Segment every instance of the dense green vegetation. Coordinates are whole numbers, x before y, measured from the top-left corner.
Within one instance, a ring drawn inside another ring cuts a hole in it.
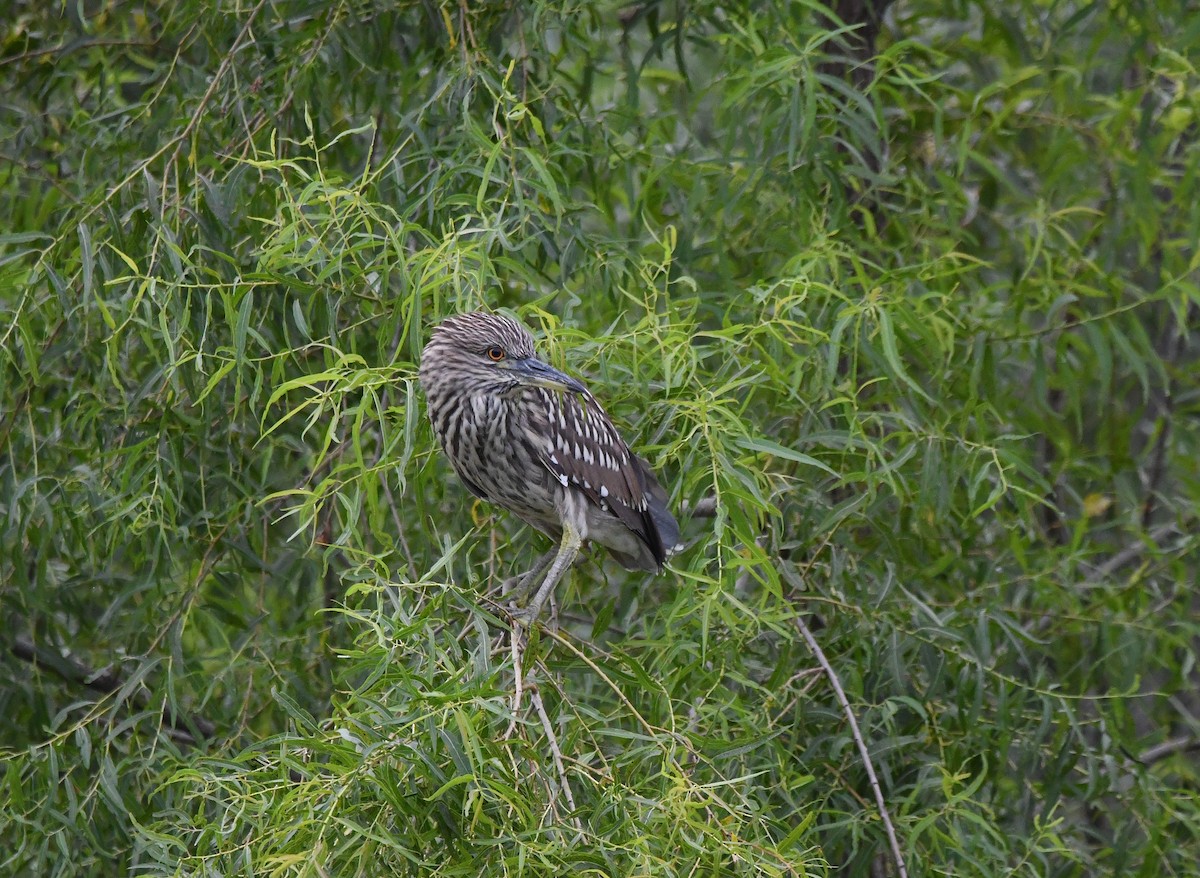
[[[1200,21],[1185,3],[906,2],[826,9],[817,3],[277,2],[236,3],[7,0],[0,49],[0,853],[0,875],[668,875],[1151,876],[1200,874],[1200,718],[1198,305]],[[493,590],[548,545],[510,516],[471,499],[437,451],[414,377],[420,350],[439,317],[481,307],[510,310],[536,330],[545,357],[586,380],[671,493],[682,521],[687,546],[661,577],[629,574],[595,554],[559,590],[559,629],[537,631],[525,655],[519,695],[506,617]]]

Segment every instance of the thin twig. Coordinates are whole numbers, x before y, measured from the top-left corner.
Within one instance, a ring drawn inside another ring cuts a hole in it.
[[[653,726],[644,718],[621,688],[605,673],[595,661],[559,632],[548,628],[543,628],[544,633],[558,643],[566,648],[577,658],[583,662],[604,682],[644,729],[650,737],[655,738],[659,735],[660,731]]]
[[[513,624],[510,629],[510,647],[514,670],[514,693],[512,707],[512,717],[510,724],[503,736],[504,740],[511,736],[517,726],[524,686],[524,677],[522,665],[523,651],[523,646],[521,642],[524,636],[519,625]]]
[[[1102,563],[1092,567],[1091,572],[1077,587],[1080,591],[1101,586],[1120,569],[1138,558],[1149,550],[1160,554],[1163,550],[1159,543],[1173,532],[1179,532],[1175,523],[1166,523],[1143,535],[1144,539],[1132,543],[1115,553]],[[1030,626],[1030,631],[1041,634],[1062,618],[1059,614],[1047,612],[1042,614],[1038,620]]]
[[[801,616],[796,614],[793,621],[821,666],[829,680],[845,716],[858,749],[875,796],[878,809],[888,837],[895,863],[901,878],[907,878],[907,871],[896,833],[868,750],[846,695],[834,670],[818,643]]]
[[[1186,329],[1187,323],[1182,327],[1167,323],[1165,349],[1159,356],[1166,365],[1166,382],[1160,393],[1160,409],[1157,415],[1160,425],[1150,456],[1150,464],[1145,480],[1145,498],[1143,502],[1142,519],[1143,528],[1149,527],[1159,504],[1158,491],[1165,474],[1172,429],[1175,420],[1176,398],[1172,390],[1171,372],[1169,367],[1173,366],[1181,359],[1189,334]],[[1194,309],[1187,308],[1189,318]]]
[[[259,0],[256,6],[251,10],[233,43],[220,64],[196,109],[183,131],[176,135],[160,150],[143,164],[143,168],[173,145],[176,147],[171,159],[177,158],[184,142],[193,133],[200,123],[204,112],[227,72],[234,63],[236,57],[245,45],[244,40],[249,34],[258,14],[266,4],[266,0]]]
[[[158,41],[104,39],[95,39],[78,42],[72,42],[29,51],[16,55],[0,58],[0,67],[21,63],[48,55],[59,55],[59,60],[69,53],[97,48],[116,48],[120,47],[143,48],[152,48],[158,46]]]
[[[542,625],[542,634],[548,637],[565,648],[586,665],[606,684],[647,733],[651,737],[657,737],[661,731],[647,721],[621,689],[603,670],[600,666],[559,631]],[[516,619],[512,608],[484,595],[481,602],[498,615],[506,617],[510,626],[517,627]]]
[[[531,700],[537,712],[548,740],[562,789],[572,814],[572,821],[579,832],[583,833],[583,828],[579,819],[575,814],[576,806],[566,773],[561,751],[556,736],[537,687],[533,685],[530,689]]]
[[[1200,749],[1200,739],[1189,735],[1168,740],[1147,749],[1134,758],[1143,765],[1148,766],[1156,762],[1178,753],[1192,752]]]
[[[1146,535],[1146,540],[1134,542],[1119,551],[1104,562],[1095,567],[1082,586],[1087,587],[1101,584],[1123,566],[1135,560],[1151,548],[1161,551],[1160,542],[1178,528],[1175,523],[1166,523],[1155,528]]]

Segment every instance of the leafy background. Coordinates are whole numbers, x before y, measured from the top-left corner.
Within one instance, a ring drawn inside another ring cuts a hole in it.
[[[1197,337],[1199,22],[1186,3],[905,2],[763,3],[123,2],[7,0],[0,51],[0,605],[0,873],[15,875],[898,875],[886,832],[892,825],[909,875],[1195,875],[1200,857],[1197,553],[1200,435]],[[413,377],[430,326],[444,315],[481,306],[509,309],[533,327],[549,360],[586,378],[671,492],[688,544],[662,577],[628,574],[594,556],[560,589],[559,626],[529,644],[520,699],[505,617],[489,595],[545,547],[544,539],[467,495],[436,452]],[[843,687],[870,760],[864,759],[832,685]]]

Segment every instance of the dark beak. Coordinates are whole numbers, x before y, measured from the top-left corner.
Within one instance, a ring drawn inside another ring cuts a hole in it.
[[[522,359],[511,360],[509,364],[509,370],[521,380],[524,384],[556,390],[580,393],[586,392],[585,386],[577,380],[557,370],[536,358],[531,357]]]

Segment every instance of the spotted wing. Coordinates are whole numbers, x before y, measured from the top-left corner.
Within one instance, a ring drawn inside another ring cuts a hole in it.
[[[538,434],[546,439],[540,460],[563,485],[577,487],[597,506],[614,514],[646,545],[657,564],[661,566],[678,537],[678,530],[665,505],[666,496],[643,461],[633,455],[599,404],[590,393],[562,393],[539,388],[546,423],[537,425]]]

